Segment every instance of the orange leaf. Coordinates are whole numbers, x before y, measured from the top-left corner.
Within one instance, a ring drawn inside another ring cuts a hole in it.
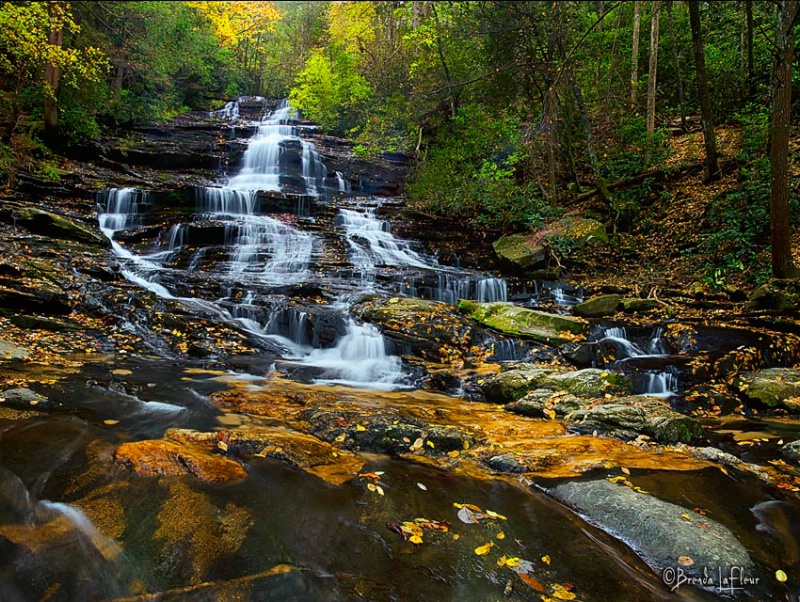
[[[539,592],[544,592],[545,590],[544,586],[536,579],[530,575],[525,573],[516,573],[519,578],[530,587],[535,590]]]

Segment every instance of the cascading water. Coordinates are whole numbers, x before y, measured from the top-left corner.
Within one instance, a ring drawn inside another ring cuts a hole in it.
[[[653,363],[659,363],[669,357],[663,339],[663,328],[655,328],[645,343],[637,343],[630,340],[627,331],[624,327],[611,327],[605,329],[599,342],[612,344],[617,351],[616,367],[624,368],[632,363],[650,359]],[[677,376],[673,370],[668,367],[661,370],[643,369],[634,371],[634,385],[638,393],[654,396],[669,396],[678,391],[679,384]]]

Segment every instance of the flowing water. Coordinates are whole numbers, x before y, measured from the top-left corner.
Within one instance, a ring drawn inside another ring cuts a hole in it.
[[[672,593],[631,550],[544,495],[548,482],[476,478],[383,455],[367,455],[360,472],[380,476],[380,495],[366,477],[334,482],[280,460],[283,448],[248,459],[246,479],[211,484],[192,477],[140,477],[113,463],[114,450],[126,442],[163,438],[170,429],[191,429],[224,439],[227,429],[260,426],[285,434],[288,429],[266,411],[260,418],[221,411],[211,396],[230,387],[270,394],[302,409],[319,395],[336,405],[358,390],[361,402],[374,409],[416,403],[432,416],[456,411],[457,399],[415,390],[417,373],[373,325],[356,321],[349,308],[362,294],[405,295],[452,303],[462,298],[507,302],[512,296],[505,278],[442,264],[418,243],[395,236],[382,199],[351,196],[345,174],[329,171],[286,103],[260,119],[237,172],[211,187],[197,187],[186,208],[157,190],[109,189],[98,195],[98,221],[129,283],[155,297],[230,326],[263,345],[265,355],[235,369],[155,357],[115,358],[88,364],[40,390],[63,404],[62,411],[25,420],[0,420],[0,601],[97,601],[296,600],[542,600],[542,592],[496,561],[502,555],[529,559],[552,595],[552,584],[570,584],[583,602],[719,599],[713,594],[686,587]],[[732,526],[759,562],[772,567],[787,550],[800,549],[797,537],[776,537],[779,522],[791,522],[796,506],[770,503],[774,494],[756,480],[733,481],[710,469],[689,475],[657,470],[634,471],[638,483],[654,495],[691,508],[697,505]],[[596,339],[616,349],[615,369],[632,374],[638,393],[671,396],[681,385],[659,329],[632,335],[622,327],[606,327]],[[449,531],[424,532],[425,544],[416,546],[397,534],[398,524],[422,518],[449,523]],[[517,339],[499,338],[490,344],[493,361],[528,360],[534,347]],[[564,309],[580,299],[581,292],[533,283],[530,298],[549,298]],[[474,525],[463,524],[453,503],[471,503],[506,517]],[[212,117],[241,122],[240,102],[232,102]],[[795,599],[769,584],[752,599]],[[297,378],[288,395],[274,383],[277,374]],[[489,542],[501,553],[484,556],[475,551]],[[608,472],[599,467],[592,475],[604,479]]]

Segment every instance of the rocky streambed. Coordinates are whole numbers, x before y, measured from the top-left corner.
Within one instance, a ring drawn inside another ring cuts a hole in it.
[[[495,600],[797,599],[800,568],[798,535],[800,348],[791,320],[777,320],[765,298],[791,300],[791,288],[759,294],[754,300],[650,296],[555,277],[547,264],[547,232],[574,230],[589,246],[603,241],[595,225],[572,220],[493,250],[453,225],[413,214],[401,202],[403,158],[389,155],[372,162],[354,157],[346,141],[325,137],[268,101],[243,99],[237,123],[199,115],[87,148],[58,184],[21,178],[20,190],[0,200],[0,557],[0,598],[11,600]],[[503,248],[522,256],[524,245],[541,245],[535,256],[515,265]],[[277,132],[276,173],[265,166]]]

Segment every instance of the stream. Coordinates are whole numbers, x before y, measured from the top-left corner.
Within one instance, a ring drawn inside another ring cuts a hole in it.
[[[255,122],[239,168],[210,185],[181,192],[108,187],[97,194],[97,221],[128,284],[157,303],[176,303],[197,320],[223,325],[247,339],[257,351],[236,364],[175,357],[157,345],[158,326],[123,321],[118,328],[153,340],[150,353],[118,355],[55,367],[19,364],[6,366],[6,377],[40,381],[37,392],[59,404],[56,410],[11,421],[0,415],[0,600],[11,602],[45,601],[352,600],[581,600],[585,602],[665,600],[797,600],[800,571],[800,504],[755,477],[704,467],[661,471],[658,457],[621,474],[652,496],[713,518],[731,530],[755,561],[745,585],[728,590],[669,584],[627,545],[547,494],[562,478],[493,477],[470,467],[444,471],[442,464],[389,453],[354,453],[323,448],[337,460],[303,462],[302,454],[316,458],[318,442],[295,442],[297,424],[311,423],[317,404],[387,411],[387,423],[407,412],[447,422],[452,415],[480,431],[511,432],[514,418],[491,405],[465,402],[457,388],[440,392],[423,387],[432,368],[409,359],[408,348],[350,310],[365,299],[411,298],[454,305],[460,300],[507,302],[566,314],[584,293],[557,282],[524,283],[442,262],[418,242],[395,235],[388,210],[397,200],[353,192],[347,174],[328,169],[308,134],[310,130],[284,102]],[[688,377],[664,338],[664,324],[637,326],[597,321],[589,342],[616,351],[603,369],[630,375],[635,395],[655,396],[680,406]],[[189,474],[169,476],[143,464],[138,475],[118,459],[120,445],[208,432],[209,457],[222,462],[239,429],[269,433],[270,446],[244,454],[245,479],[199,478],[194,456],[180,456]],[[498,363],[532,360],[538,349],[528,341],[494,333],[486,340],[487,358]],[[752,430],[772,441],[800,433],[794,423],[743,419],[715,441],[723,449],[735,448],[730,435]],[[563,436],[555,421],[518,418],[519,437]],[[605,479],[621,473],[604,468],[601,454],[585,476]],[[214,117],[239,124],[239,104],[231,103]],[[463,504],[479,508],[480,520],[464,520]],[[231,390],[249,409],[224,405]],[[779,566],[791,576],[786,585],[773,577]]]

